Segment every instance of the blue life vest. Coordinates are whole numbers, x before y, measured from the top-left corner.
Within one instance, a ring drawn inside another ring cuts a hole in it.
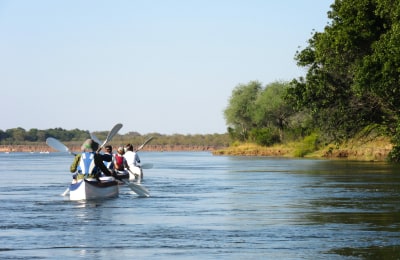
[[[85,174],[86,176],[90,174],[97,173],[98,170],[96,166],[95,167],[94,156],[94,152],[83,152],[81,155],[80,161],[78,167],[77,167],[79,175],[80,174]]]

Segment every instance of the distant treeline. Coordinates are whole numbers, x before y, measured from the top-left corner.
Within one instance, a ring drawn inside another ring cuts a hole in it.
[[[175,134],[171,135],[165,135],[158,133],[150,133],[145,135],[135,132],[130,132],[126,134],[118,134],[112,139],[111,143],[115,145],[122,145],[128,143],[136,145],[142,144],[147,139],[151,136],[154,138],[151,142],[152,145],[176,145],[199,146],[205,146],[224,147],[229,146],[230,139],[228,134],[208,134],[202,135],[198,134],[192,135]],[[90,132],[86,130],[82,130],[78,129],[68,130],[61,128],[55,128],[43,130],[35,129],[26,130],[23,128],[19,127],[5,130],[6,131],[0,130],[0,145],[31,145],[36,143],[41,145],[44,144],[48,137],[53,137],[64,143],[75,144],[80,144],[87,139],[90,138]],[[93,132],[100,141],[101,141],[106,139],[108,131]]]

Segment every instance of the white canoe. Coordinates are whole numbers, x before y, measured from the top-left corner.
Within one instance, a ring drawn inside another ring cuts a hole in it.
[[[100,177],[100,181],[93,179],[84,179],[70,185],[70,200],[76,201],[79,200],[87,200],[102,199],[109,198],[118,197],[119,191],[118,182],[112,177]]]

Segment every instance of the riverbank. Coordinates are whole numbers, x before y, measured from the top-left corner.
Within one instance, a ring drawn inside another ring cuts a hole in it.
[[[265,156],[288,157],[318,158],[333,159],[342,159],[362,161],[386,161],[389,153],[392,149],[393,146],[388,137],[379,137],[372,139],[354,139],[340,145],[336,145],[330,144],[319,148],[313,151],[308,151],[304,153],[298,151],[303,149],[304,144],[299,142],[297,143],[291,143],[283,145],[277,145],[270,147],[265,147],[251,143],[244,143],[211,152],[215,155],[249,156]]]
[[[213,151],[226,148],[225,147],[193,145],[147,145],[140,151],[155,151],[159,152],[168,151]],[[57,152],[50,147],[45,144],[32,144],[30,145],[0,145],[0,152],[6,153],[15,152],[25,152],[40,153],[44,153]],[[66,143],[65,145],[73,152],[76,153],[80,151],[80,145],[70,144]],[[113,145],[115,151],[117,146]]]
[[[182,151],[208,151],[215,155],[248,156],[263,156],[286,157],[320,158],[331,159],[342,159],[364,161],[386,161],[388,154],[393,149],[389,139],[384,137],[369,139],[356,139],[340,145],[327,145],[314,151],[303,153],[299,157],[299,152],[304,144],[302,143],[291,143],[283,145],[278,145],[270,147],[265,147],[250,143],[244,143],[235,145],[228,147],[205,146],[197,145],[146,145],[141,151],[155,152]],[[13,152],[21,152],[44,153],[57,152],[45,144],[20,145],[0,145],[0,152],[8,153]],[[70,150],[76,153],[80,151],[80,145],[66,143]],[[112,146],[116,149],[115,145]]]

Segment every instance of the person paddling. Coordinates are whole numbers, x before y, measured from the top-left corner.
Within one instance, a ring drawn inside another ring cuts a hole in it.
[[[108,161],[103,161],[104,165],[112,172],[114,168],[113,158],[114,156],[112,152],[112,147],[111,145],[107,145],[106,144],[105,149],[104,155],[110,156],[109,157],[110,161],[106,160]]]
[[[117,150],[117,152],[114,157],[114,169],[118,172],[123,172],[126,170],[124,169],[129,169],[129,167],[127,163],[127,161],[124,156],[124,149],[123,147],[119,147]]]
[[[129,143],[125,147],[126,151],[124,155],[125,158],[129,167],[130,170],[131,168],[131,173],[135,175],[135,179],[142,179],[143,177],[143,171],[142,173],[140,162],[141,162],[137,152],[134,152],[133,145]],[[139,171],[139,174],[138,172],[134,170],[136,166]]]
[[[102,161],[110,161],[111,159],[109,155],[104,155],[97,153],[98,147],[99,149],[99,144],[95,142],[95,141],[91,139],[87,139],[81,146],[81,153],[77,154],[74,159],[70,167],[70,173],[76,173],[72,176],[76,181],[78,180],[92,178],[96,178],[96,179],[100,176],[101,172],[100,168],[97,162],[101,160]]]

